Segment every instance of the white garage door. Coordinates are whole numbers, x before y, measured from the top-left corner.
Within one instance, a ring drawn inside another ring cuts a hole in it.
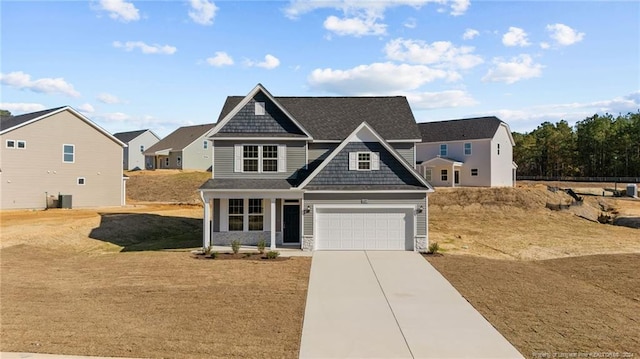
[[[392,209],[386,208],[367,208],[359,209],[347,208],[318,208],[316,218],[317,241],[316,249],[321,250],[413,250],[413,210],[405,208]]]

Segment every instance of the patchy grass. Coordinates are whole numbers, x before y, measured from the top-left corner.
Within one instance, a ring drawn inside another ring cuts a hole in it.
[[[159,170],[152,171],[131,171],[126,173],[130,177],[127,183],[127,198],[136,202],[161,202],[184,203],[201,203],[197,189],[206,181],[211,178],[211,172],[201,171]]]

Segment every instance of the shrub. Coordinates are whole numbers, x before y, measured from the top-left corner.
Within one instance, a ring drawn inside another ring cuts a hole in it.
[[[213,259],[214,259],[218,258],[219,254],[217,251],[214,251],[210,253],[210,257]]]
[[[204,254],[206,255],[210,255],[212,250],[212,247],[210,246],[208,246],[204,248]]]
[[[238,254],[239,250],[240,250],[240,246],[241,244],[239,240],[233,240],[231,243],[231,247],[234,254]]]
[[[270,251],[266,253],[266,258],[269,259],[275,259],[281,254],[277,251]]]
[[[260,254],[263,254],[265,252],[266,242],[264,239],[261,239],[257,244],[257,248]]]
[[[438,253],[440,249],[439,250],[439,245],[437,242],[433,242],[428,246],[428,250],[427,253],[430,254],[434,254]]]

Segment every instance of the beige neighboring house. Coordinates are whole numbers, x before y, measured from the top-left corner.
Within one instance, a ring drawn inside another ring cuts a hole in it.
[[[145,160],[144,151],[160,141],[160,138],[152,131],[148,129],[115,133],[114,136],[128,146],[124,149],[123,160],[123,170],[140,170],[145,169]]]
[[[212,167],[211,148],[211,142],[206,138],[210,131],[214,128],[215,124],[204,124],[200,125],[180,127],[176,130],[146,150],[144,152],[146,165],[146,169],[173,169],[196,170],[207,170]]]
[[[0,121],[0,209],[42,209],[53,203],[52,198],[58,199],[58,195],[65,195],[65,202],[73,207],[124,206],[125,192],[125,184],[122,172],[123,149],[126,145],[83,115],[70,107],[60,107],[16,116],[2,117]]]
[[[434,186],[446,187],[465,186],[494,187],[511,187],[515,185],[515,178],[517,166],[513,161],[513,148],[515,144],[508,124],[495,117],[482,117],[456,120],[418,123],[422,137],[422,142],[416,145],[416,160],[419,172]]]

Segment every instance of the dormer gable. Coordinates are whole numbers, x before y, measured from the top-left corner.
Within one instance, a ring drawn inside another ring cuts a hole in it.
[[[236,105],[217,125],[212,132],[212,138],[256,138],[277,137],[311,139],[310,135],[262,85],[258,84],[255,88]],[[231,97],[226,100],[230,101]]]

